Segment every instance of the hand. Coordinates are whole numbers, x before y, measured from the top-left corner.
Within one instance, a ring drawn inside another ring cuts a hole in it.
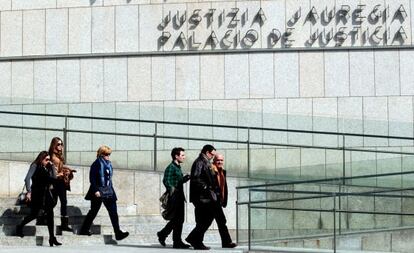
[[[183,181],[184,183],[188,181],[189,179],[190,181],[191,176],[188,174],[187,174],[183,176]]]
[[[171,187],[170,190],[170,194],[173,194],[177,189],[175,187]]]
[[[95,196],[99,198],[100,196],[101,198],[101,195],[99,191],[97,191],[96,193],[95,191]]]

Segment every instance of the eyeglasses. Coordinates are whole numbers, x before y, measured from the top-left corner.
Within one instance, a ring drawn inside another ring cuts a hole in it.
[[[103,156],[110,156],[112,154],[103,154]]]
[[[65,144],[62,143],[58,143],[57,146],[63,146]]]

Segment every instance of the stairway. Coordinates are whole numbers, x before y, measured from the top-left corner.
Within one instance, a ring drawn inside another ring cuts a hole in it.
[[[69,225],[74,229],[74,233],[60,230],[59,202],[54,211],[55,215],[54,219],[58,241],[64,244],[77,245],[94,245],[117,244],[115,240],[112,226],[107,212],[104,206],[102,206],[91,228],[93,236],[85,236],[77,235],[85,216],[89,209],[90,202],[83,200],[83,196],[79,195],[70,195],[67,203],[72,204],[68,207]],[[15,198],[0,198],[0,246],[21,246],[48,245],[48,231],[46,225],[37,225],[35,220],[26,225],[23,230],[25,236],[22,238],[15,236],[15,226],[31,211],[28,207],[14,205]],[[118,211],[121,229],[130,233],[129,237],[121,241],[123,244],[128,243],[136,245],[154,245],[159,246],[158,239],[155,233],[162,229],[166,223],[160,215],[137,215],[136,205],[126,205],[118,204]],[[205,244],[220,242],[220,237],[218,231],[214,229],[209,229],[205,236]],[[194,228],[194,224],[184,223],[183,232],[183,239]],[[171,235],[166,240],[167,244],[172,245]],[[235,233],[233,229],[231,231],[233,238]]]

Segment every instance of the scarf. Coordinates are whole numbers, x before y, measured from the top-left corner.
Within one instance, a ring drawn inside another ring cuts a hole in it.
[[[111,180],[113,172],[113,170],[111,162],[104,159],[102,158],[104,157],[99,157],[98,160],[100,163],[100,167],[99,174],[101,181],[101,185],[103,186],[110,185]]]

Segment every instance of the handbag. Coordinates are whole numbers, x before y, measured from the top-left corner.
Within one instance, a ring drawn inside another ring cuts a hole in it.
[[[114,193],[112,187],[109,185],[104,186],[98,187],[98,189],[101,195],[101,198],[108,199],[113,197]]]
[[[27,192],[24,191],[25,186],[23,184],[23,187],[21,191],[18,196],[15,204],[18,205],[24,205],[28,203],[29,201],[27,197]]]

